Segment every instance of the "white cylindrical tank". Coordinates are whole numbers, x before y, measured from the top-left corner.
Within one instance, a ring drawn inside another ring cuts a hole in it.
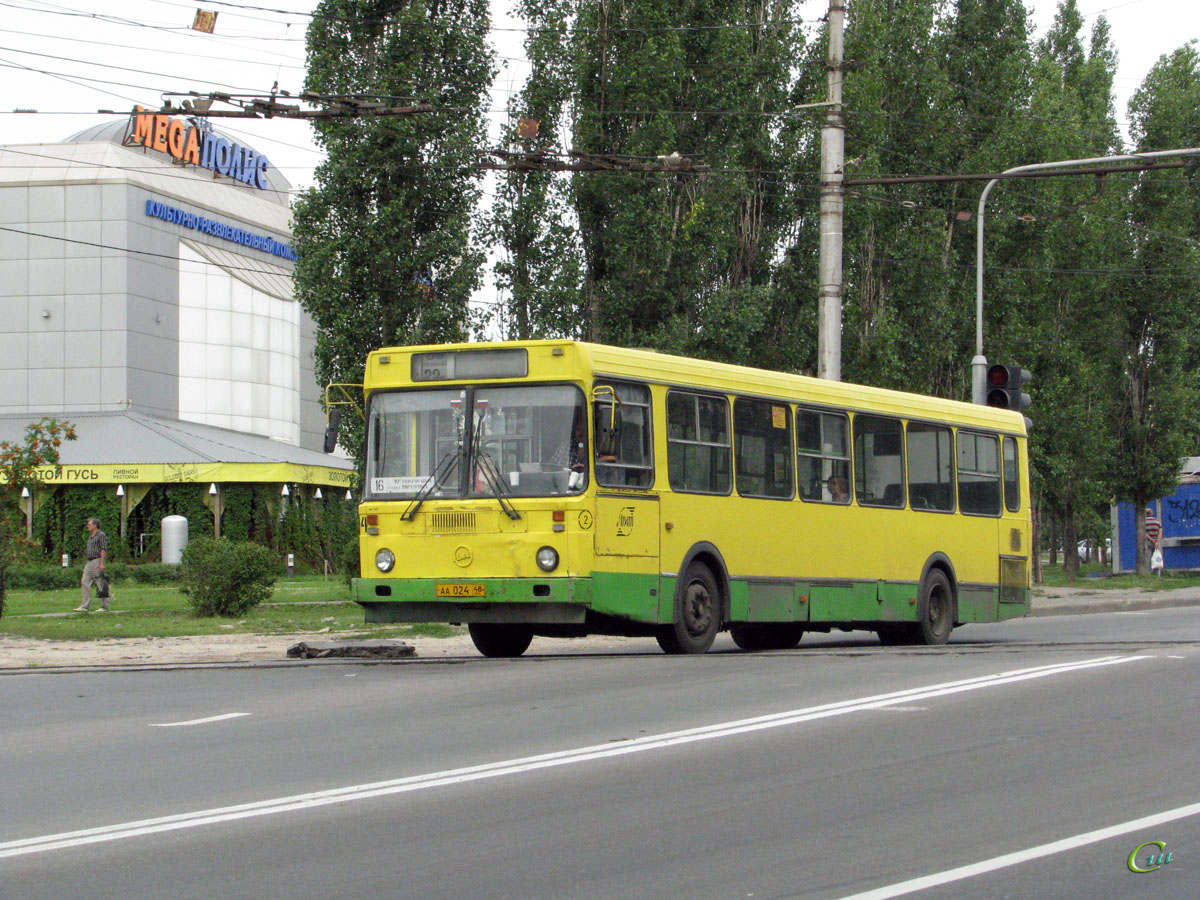
[[[177,564],[181,562],[183,552],[188,542],[188,521],[185,517],[177,515],[166,516],[161,520],[162,536],[162,563]]]

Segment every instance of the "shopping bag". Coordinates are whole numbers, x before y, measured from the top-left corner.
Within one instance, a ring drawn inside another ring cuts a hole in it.
[[[1164,564],[1163,559],[1162,549],[1156,548],[1153,552],[1151,559],[1151,569],[1162,569]]]
[[[109,598],[109,580],[105,574],[101,573],[96,583],[97,585],[97,597],[101,599],[105,599]]]

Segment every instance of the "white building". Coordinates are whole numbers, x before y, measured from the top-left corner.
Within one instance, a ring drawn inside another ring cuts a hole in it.
[[[168,424],[194,423],[219,446],[219,428],[237,433],[239,449],[254,445],[258,457],[296,466],[281,482],[345,485],[350,463],[338,457],[320,457],[329,467],[312,466],[321,445],[325,419],[313,369],[314,325],[294,299],[288,182],[260,153],[198,122],[146,113],[83,131],[58,144],[0,146],[0,439],[19,438],[23,424],[47,415],[70,420],[73,414],[129,411]],[[83,465],[111,456],[92,445],[84,428],[64,459]],[[195,459],[182,452],[180,459],[121,460],[149,465],[177,465]]]

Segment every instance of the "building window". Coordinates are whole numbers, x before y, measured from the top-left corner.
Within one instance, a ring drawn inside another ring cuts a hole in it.
[[[299,303],[260,291],[181,243],[179,285],[179,413],[180,419],[271,437],[293,444],[300,444]],[[257,263],[246,257],[245,266],[253,268]]]

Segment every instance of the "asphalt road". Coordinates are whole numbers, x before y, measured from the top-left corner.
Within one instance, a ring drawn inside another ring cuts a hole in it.
[[[649,643],[644,653],[305,667],[10,675],[0,682],[0,898],[473,898],[883,898],[1194,897],[1200,848],[1200,609],[1032,619],[959,630],[952,646],[928,650],[882,648],[869,634],[807,636],[797,651],[754,655],[725,649],[702,657],[666,657]],[[1150,872],[1131,872],[1129,857],[1141,869],[1148,855],[1173,855]]]

